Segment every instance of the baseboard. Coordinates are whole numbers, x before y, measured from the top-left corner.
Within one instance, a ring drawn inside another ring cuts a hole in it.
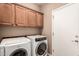
[[[49,53],[46,55],[50,56],[54,56],[52,54]]]

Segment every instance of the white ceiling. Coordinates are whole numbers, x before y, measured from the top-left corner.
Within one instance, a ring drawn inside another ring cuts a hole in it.
[[[39,6],[45,5],[50,3],[34,3]]]
[[[49,4],[55,5],[60,4],[64,5],[65,4],[67,3],[33,3],[39,6],[41,6]]]

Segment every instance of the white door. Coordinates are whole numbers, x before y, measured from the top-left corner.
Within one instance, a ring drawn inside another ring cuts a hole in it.
[[[54,55],[63,56],[75,56],[79,55],[79,45],[76,41],[75,43],[75,40],[79,40],[79,4],[70,4],[72,5],[68,5],[63,7],[59,9],[54,11],[54,38],[53,43],[54,51]]]

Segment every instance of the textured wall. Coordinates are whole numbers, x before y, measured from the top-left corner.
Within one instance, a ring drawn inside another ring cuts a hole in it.
[[[41,12],[45,13],[44,14],[44,27],[42,33],[42,34],[47,36],[48,38],[48,52],[52,54],[52,42],[53,36],[51,35],[53,35],[52,31],[53,31],[52,27],[53,25],[52,20],[53,22],[53,17],[52,13],[53,9],[55,9],[65,4],[55,3],[51,3],[49,4],[48,4],[41,6]]]
[[[37,28],[31,28],[19,27],[6,26],[0,26],[0,36],[4,37],[3,36],[9,37],[7,36],[12,36],[25,35],[36,34],[40,34],[41,33],[41,29]]]

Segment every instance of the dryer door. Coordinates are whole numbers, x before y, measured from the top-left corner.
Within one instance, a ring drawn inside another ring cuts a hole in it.
[[[43,43],[38,44],[36,48],[36,55],[38,56],[42,56],[46,55],[47,51],[47,44],[45,42],[41,42]]]

